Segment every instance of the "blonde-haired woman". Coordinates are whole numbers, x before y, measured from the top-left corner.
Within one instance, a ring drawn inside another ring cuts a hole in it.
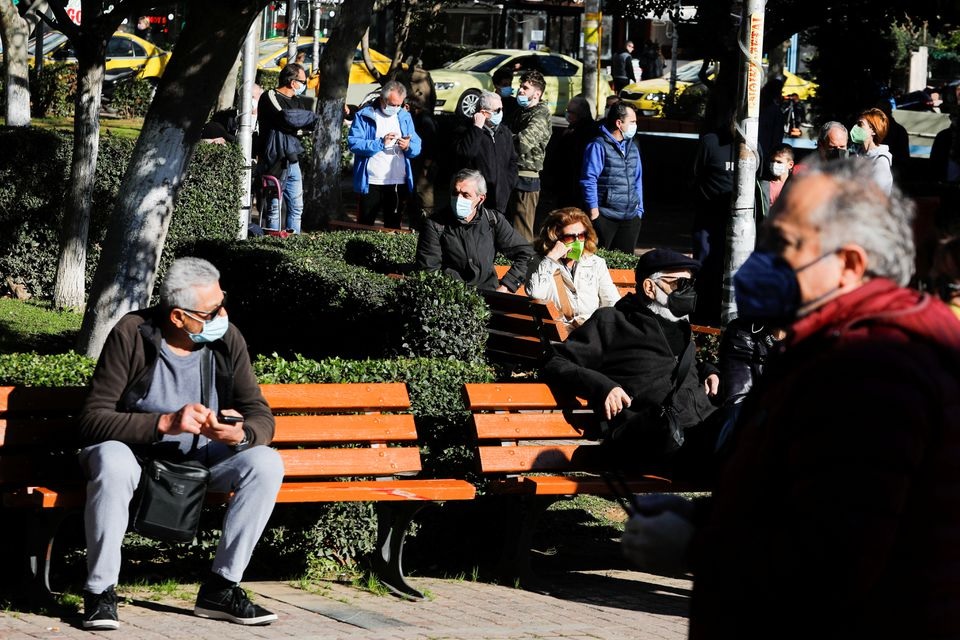
[[[610,276],[605,260],[596,255],[597,245],[597,236],[588,215],[579,208],[569,207],[549,212],[533,245],[537,253],[528,270],[525,286],[526,292],[530,297],[552,301],[557,305],[564,317],[564,321],[571,326],[579,326],[599,307],[613,306],[621,297]]]

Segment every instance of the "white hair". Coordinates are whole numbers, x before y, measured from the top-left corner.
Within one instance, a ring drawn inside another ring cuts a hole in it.
[[[194,308],[197,303],[195,287],[207,285],[218,282],[221,274],[210,262],[201,258],[193,257],[185,257],[175,260],[167,271],[160,289],[160,302],[163,307],[170,308]]]

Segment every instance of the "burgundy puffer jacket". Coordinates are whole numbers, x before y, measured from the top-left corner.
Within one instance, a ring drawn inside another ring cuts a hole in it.
[[[797,323],[783,353],[774,358],[744,407],[732,454],[721,475],[706,522],[699,528],[693,551],[695,581],[689,638],[960,638],[960,323],[940,301],[878,278],[828,304]]]

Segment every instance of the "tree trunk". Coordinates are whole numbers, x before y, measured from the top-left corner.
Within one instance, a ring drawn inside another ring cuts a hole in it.
[[[323,81],[318,89],[317,102],[317,112],[320,117],[313,134],[313,156],[314,166],[312,176],[307,186],[308,196],[305,200],[304,225],[306,229],[316,229],[323,225],[332,216],[338,216],[342,213],[341,183],[341,148],[343,113],[350,71],[358,42],[370,24],[374,4],[374,0],[346,0],[337,12],[328,42],[321,57],[320,70]]]
[[[235,106],[237,90],[237,82],[241,64],[241,54],[238,54],[233,66],[228,73],[218,96],[215,111],[219,112]]]
[[[3,44],[4,66],[6,70],[5,78],[6,108],[5,118],[7,126],[18,127],[29,126],[31,121],[30,106],[29,78],[27,60],[28,22],[21,18],[16,7],[10,0],[0,0],[0,40]]]
[[[108,333],[123,314],[149,304],[174,202],[202,128],[235,57],[221,53],[239,51],[250,26],[267,0],[208,0],[202,3],[189,3],[186,22],[173,55],[158,87],[121,186],[91,291],[78,342],[78,349],[91,357],[98,357]]]
[[[98,152],[100,130],[99,115],[105,66],[106,38],[99,40],[94,36],[81,43],[74,43],[78,61],[77,78],[77,90],[74,121],[74,141],[70,180],[66,197],[64,217],[60,233],[60,252],[53,294],[53,306],[58,309],[82,309],[85,301],[86,250]]]

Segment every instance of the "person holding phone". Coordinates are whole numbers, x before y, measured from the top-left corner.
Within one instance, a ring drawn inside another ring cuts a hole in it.
[[[421,153],[421,141],[415,130],[411,115],[403,106],[408,89],[399,81],[388,81],[383,87],[377,100],[358,111],[348,133],[348,147],[355,156],[353,187],[359,198],[358,222],[367,225],[374,225],[378,216],[382,216],[385,227],[400,228],[402,219],[400,207],[401,196],[414,191],[414,177],[410,161]]]
[[[251,602],[239,583],[271,514],[284,474],[282,459],[269,445],[274,435],[274,419],[254,375],[243,336],[228,320],[226,293],[219,286],[219,271],[206,260],[189,257],[173,261],[160,288],[160,305],[126,314],[112,330],[104,344],[78,424],[82,443],[79,461],[88,481],[84,517],[87,548],[88,575],[84,587],[84,628],[92,630],[115,629],[119,626],[115,588],[119,578],[122,542],[129,520],[129,506],[141,477],[140,455],[201,462],[210,469],[209,491],[233,493],[224,519],[223,532],[210,573],[201,584],[194,611],[196,616],[225,620],[244,625],[269,624],[278,616]]]

